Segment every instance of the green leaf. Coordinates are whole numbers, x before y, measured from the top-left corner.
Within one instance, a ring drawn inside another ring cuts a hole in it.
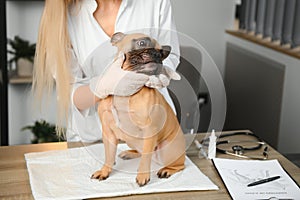
[[[44,120],[38,120],[34,122],[34,125],[30,125],[26,126],[21,129],[22,131],[26,130],[30,130],[33,134],[35,137],[35,139],[31,141],[33,142],[31,143],[46,142],[54,142],[63,141],[63,138],[59,138],[57,134],[56,133],[56,126],[47,122]]]
[[[8,53],[14,56],[9,60],[15,62],[20,58],[25,58],[31,61],[33,61],[34,55],[35,57],[36,43],[32,44],[27,40],[20,38],[22,37],[16,36],[15,36],[13,40],[8,38],[7,41],[12,50],[8,50]]]

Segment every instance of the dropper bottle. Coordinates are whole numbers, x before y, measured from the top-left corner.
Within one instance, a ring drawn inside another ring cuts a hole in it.
[[[213,129],[211,134],[209,138],[208,153],[208,159],[212,159],[216,157],[216,140],[217,138],[215,134],[215,130]]]

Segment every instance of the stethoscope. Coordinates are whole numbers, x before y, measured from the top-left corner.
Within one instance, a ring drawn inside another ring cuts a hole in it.
[[[218,140],[216,143],[216,150],[217,152],[237,157],[242,158],[260,160],[266,160],[268,157],[268,147],[267,147],[265,142],[256,135],[254,133],[248,132],[232,132],[234,133],[222,134],[220,135],[218,139],[232,137],[230,136],[245,135],[250,136],[255,138],[255,140],[240,140],[236,141],[230,140]],[[255,145],[248,147],[247,147],[240,145],[233,145],[230,150],[226,150],[221,148],[220,145],[225,144],[243,143],[242,142],[252,143]],[[252,151],[257,150],[263,148],[261,147],[265,146],[264,149],[262,156],[253,156],[245,155],[244,153],[248,151]],[[208,138],[204,140],[201,142],[204,143],[208,140]]]
[[[268,157],[268,152],[267,154],[268,148],[269,147],[265,146],[262,156],[250,156],[243,154],[248,151],[252,151],[260,149],[265,145],[266,145],[266,143],[256,135],[254,133],[248,132],[233,132],[235,133],[224,134],[219,136],[219,139],[228,137],[233,136],[240,135],[244,135],[251,136],[255,138],[255,140],[251,141],[247,140],[243,141],[244,140],[235,141],[225,140],[217,141],[216,148],[217,152],[219,152],[225,154],[242,158],[260,160],[266,160]],[[255,144],[254,146],[249,147],[245,147],[241,145],[234,145],[230,148],[232,148],[232,151],[226,150],[219,147],[222,144],[228,144],[232,143],[232,144],[236,143],[240,143],[243,142],[248,142]]]

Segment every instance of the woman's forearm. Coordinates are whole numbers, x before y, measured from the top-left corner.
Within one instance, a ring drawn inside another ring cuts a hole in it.
[[[73,101],[78,110],[84,110],[91,107],[92,105],[93,107],[98,100],[99,102],[99,98],[92,93],[88,85],[83,85],[85,86],[81,86],[76,89],[73,96]]]

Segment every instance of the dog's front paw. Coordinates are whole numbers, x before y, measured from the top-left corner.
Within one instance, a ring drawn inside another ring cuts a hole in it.
[[[109,177],[109,173],[105,172],[101,170],[100,170],[96,171],[96,172],[92,174],[91,179],[105,180],[106,179]]]
[[[147,184],[150,180],[150,173],[138,173],[137,178],[136,176],[136,181],[139,186],[143,186]]]
[[[93,179],[104,180],[108,178],[111,171],[111,169],[107,167],[103,167],[102,169],[97,171],[92,174],[91,179]]]

